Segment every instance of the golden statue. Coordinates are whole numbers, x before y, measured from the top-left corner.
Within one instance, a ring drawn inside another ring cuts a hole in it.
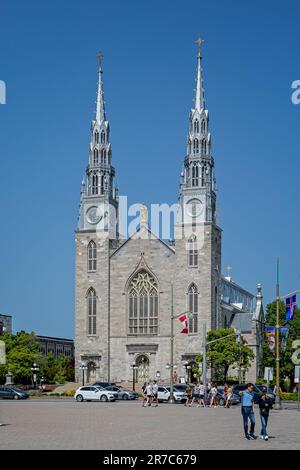
[[[147,224],[148,222],[148,211],[147,207],[143,202],[140,207],[140,219],[142,224]]]

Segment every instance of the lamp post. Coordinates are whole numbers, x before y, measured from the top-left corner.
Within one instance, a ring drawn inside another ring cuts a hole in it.
[[[138,368],[138,367],[135,362],[133,362],[130,367],[131,367],[131,368],[133,372],[132,383],[133,381],[133,391],[135,391],[135,372]]]
[[[36,388],[37,378],[37,373],[39,370],[39,368],[35,362],[31,368],[31,369],[33,376],[33,383],[34,389]]]
[[[82,386],[86,385],[85,384],[85,370],[86,370],[89,368],[82,362],[80,366],[79,367],[79,368],[82,372]]]
[[[276,389],[275,404],[274,409],[281,410],[280,385],[280,307],[279,302],[280,304],[279,289],[279,259],[277,259],[277,272],[276,295]]]

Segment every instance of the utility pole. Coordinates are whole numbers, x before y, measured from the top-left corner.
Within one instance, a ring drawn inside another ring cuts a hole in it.
[[[279,288],[279,259],[277,259],[277,272],[276,295],[276,391],[275,404],[274,408],[278,410],[282,409],[281,408],[280,389],[280,306],[279,301],[280,303]]]

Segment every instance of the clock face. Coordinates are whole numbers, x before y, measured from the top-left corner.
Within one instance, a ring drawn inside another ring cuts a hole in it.
[[[202,202],[198,199],[191,199],[187,204],[187,214],[191,217],[199,217],[201,214],[203,210],[203,206]]]
[[[103,216],[102,215],[100,212],[99,208],[95,207],[97,206],[91,206],[87,211],[87,219],[90,224],[96,224],[100,222]]]

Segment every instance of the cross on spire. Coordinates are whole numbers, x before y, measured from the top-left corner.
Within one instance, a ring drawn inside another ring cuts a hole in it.
[[[196,41],[196,43],[198,46],[198,52],[200,56],[201,53],[201,47],[204,41],[201,37],[202,36],[199,36]]]

